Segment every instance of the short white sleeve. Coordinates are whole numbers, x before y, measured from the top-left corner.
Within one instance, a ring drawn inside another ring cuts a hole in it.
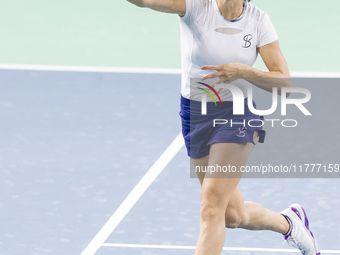
[[[190,20],[191,15],[193,11],[193,1],[196,1],[194,0],[185,0],[186,4],[186,12],[184,16],[183,17],[179,17],[184,21],[186,21]]]
[[[268,14],[266,13],[265,13],[262,18],[259,22],[258,33],[258,43],[257,47],[260,47],[271,43],[277,40],[278,40],[278,36],[274,27],[272,23]]]
[[[190,22],[195,20],[199,20],[207,14],[207,3],[211,1],[209,0],[185,0],[186,4],[186,14],[180,19],[185,22]]]

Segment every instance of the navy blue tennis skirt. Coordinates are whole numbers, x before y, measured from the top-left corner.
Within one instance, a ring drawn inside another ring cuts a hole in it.
[[[265,132],[262,127],[264,118],[253,113],[248,109],[247,98],[244,102],[244,115],[233,115],[233,101],[228,101],[222,102],[222,105],[218,105],[216,106],[214,102],[207,102],[207,115],[201,115],[201,102],[188,99],[181,96],[181,106],[180,115],[182,123],[182,132],[187,150],[188,156],[194,159],[202,158],[209,155],[210,146],[214,143],[254,143],[254,132],[258,130],[259,138],[259,142],[263,144],[265,137]],[[255,102],[253,102],[254,107],[256,108]]]

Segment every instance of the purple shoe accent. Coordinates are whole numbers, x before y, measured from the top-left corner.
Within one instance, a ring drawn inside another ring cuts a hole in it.
[[[301,205],[301,208],[303,212],[305,217],[304,218],[305,222],[305,226],[308,231],[314,239],[315,239],[315,238],[312,232],[309,228],[309,221],[307,217],[307,215],[303,207]],[[302,220],[301,216],[300,215],[300,214],[296,208],[292,207],[291,208],[300,219]],[[320,252],[319,252],[317,253],[316,254],[316,255],[320,255]]]
[[[308,230],[309,230],[309,223],[306,212],[305,211],[303,207],[301,207],[303,211],[303,212],[305,215],[305,225]]]
[[[306,212],[305,211],[303,207],[301,207],[305,216],[305,226],[310,233],[313,238],[315,238],[312,232],[309,228],[309,223]]]
[[[297,209],[293,207],[291,207],[291,210],[295,212],[294,213],[301,219],[299,220],[302,220],[301,216]]]

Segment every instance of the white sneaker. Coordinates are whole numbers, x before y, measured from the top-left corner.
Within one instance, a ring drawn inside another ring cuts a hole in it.
[[[317,241],[311,230],[309,228],[309,222],[306,214],[304,210],[301,205],[297,204],[292,204],[286,209],[280,213],[285,216],[288,220],[290,222],[291,228],[288,234],[283,236],[288,244],[295,248],[298,248],[302,254],[307,255],[320,255],[320,249]]]

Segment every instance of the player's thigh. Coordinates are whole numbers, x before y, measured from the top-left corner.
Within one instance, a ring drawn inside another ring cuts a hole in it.
[[[241,212],[245,209],[244,208],[243,202],[244,203],[242,194],[241,193],[240,188],[237,186],[231,197],[230,201],[227,208],[229,214],[236,212],[235,211]],[[194,167],[198,166],[203,168],[207,166],[208,166],[209,158],[209,156],[204,157],[199,159],[191,159],[192,163]],[[204,180],[204,173],[199,173],[198,171],[196,174],[201,185],[201,187]]]
[[[239,179],[235,178],[205,178],[205,173],[196,171],[196,173],[200,183],[202,187],[201,193],[202,207],[210,206],[217,207],[225,209],[229,199],[230,199],[230,195],[233,191],[233,187],[237,186]],[[207,166],[209,166],[209,156],[198,159],[191,159],[194,169],[206,169]]]
[[[254,145],[250,143],[215,143],[211,146],[208,163],[208,167],[213,167],[209,169],[214,169],[217,171],[206,172],[202,184],[201,197],[202,205],[216,206],[222,209],[226,210],[229,203],[232,199],[233,195],[238,188],[238,184],[242,176],[240,168],[245,165],[251,152],[254,147]],[[236,197],[233,201],[234,207],[236,207],[237,200]],[[226,167],[224,171],[219,171],[224,167]]]
[[[254,147],[254,145],[250,143],[214,143],[210,149],[210,153],[211,154],[199,159],[191,159],[192,164],[195,169],[207,169],[208,166],[214,167],[218,166],[223,170],[234,170],[236,166],[238,172],[240,167],[245,165],[247,161],[250,154]],[[199,180],[201,185],[206,177],[215,177],[210,174],[206,175],[206,172],[196,171],[196,174]],[[255,145],[259,139],[257,130],[254,134],[254,139]],[[233,177],[223,173],[223,175],[218,177]],[[233,169],[228,169],[229,165],[230,167],[234,166]],[[238,178],[242,175],[233,175]]]
[[[226,172],[225,176],[229,178],[228,174],[233,170],[239,172],[241,166],[245,166],[250,155],[255,146],[259,140],[259,135],[257,131],[254,132],[253,140],[255,144],[251,143],[215,143],[211,145],[209,155],[208,166],[215,166],[217,170],[223,171],[221,172]],[[210,177],[207,174],[203,177]],[[218,168],[218,166],[225,168]],[[236,177],[240,177],[237,174]]]
[[[213,170],[206,173],[204,177],[205,179],[210,178],[241,178],[242,174],[241,169],[242,166],[245,166],[250,155],[255,146],[254,144],[250,143],[215,143],[211,145],[209,157],[208,167]]]
[[[204,169],[208,166],[209,160],[209,155],[206,156],[202,158],[196,159],[191,158],[192,166],[193,164],[193,169]],[[205,173],[201,171],[196,171],[197,178],[198,178],[201,185],[202,185],[204,179]]]

